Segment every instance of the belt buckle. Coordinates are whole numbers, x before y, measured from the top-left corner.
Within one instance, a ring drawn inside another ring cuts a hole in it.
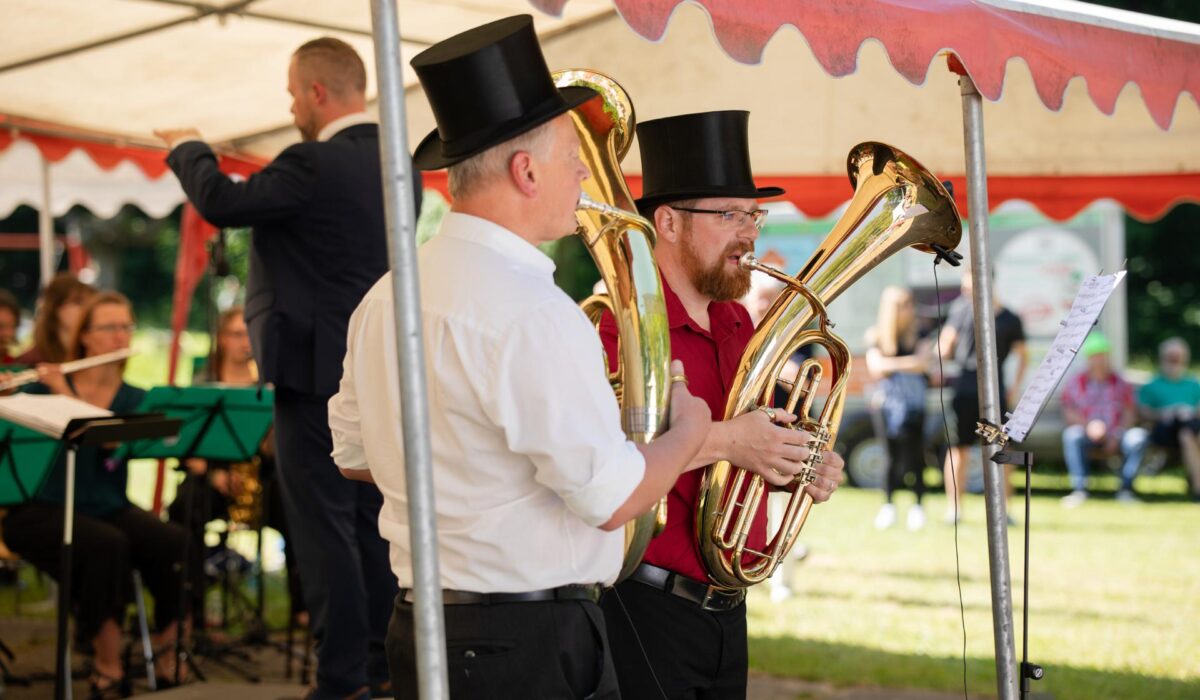
[[[726,611],[731,609],[738,604],[732,600],[737,597],[738,590],[723,589],[711,585],[706,588],[705,595],[701,602],[701,609],[708,611]],[[719,601],[717,605],[711,604],[714,600]]]

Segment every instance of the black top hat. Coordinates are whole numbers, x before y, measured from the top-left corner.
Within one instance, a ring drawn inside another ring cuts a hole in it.
[[[749,115],[747,111],[730,110],[688,114],[652,120],[638,124],[637,131],[643,174],[643,195],[636,203],[640,210],[667,202],[708,197],[763,198],[784,194],[784,189],[776,187],[757,188],[752,177],[747,134]]]
[[[439,42],[418,54],[411,62],[434,113],[437,129],[422,140],[414,152],[413,163],[418,170],[435,170],[452,165],[530,130],[596,96],[595,92],[587,88],[572,87],[559,89],[553,83],[529,15],[519,15],[488,23]]]

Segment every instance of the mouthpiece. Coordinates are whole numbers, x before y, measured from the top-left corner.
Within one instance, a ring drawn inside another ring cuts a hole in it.
[[[611,216],[619,216],[627,213],[620,209],[605,203],[597,202],[585,193],[581,191],[577,206],[577,210],[588,210],[597,212]]]
[[[739,258],[739,266],[741,269],[751,271],[761,269],[761,265],[752,251],[748,251]]]

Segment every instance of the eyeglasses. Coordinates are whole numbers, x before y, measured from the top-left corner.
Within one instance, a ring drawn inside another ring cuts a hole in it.
[[[751,211],[733,209],[729,210],[717,210],[681,207],[670,206],[670,208],[680,211],[718,215],[722,224],[732,228],[740,228],[752,223],[757,230],[762,230],[768,211],[759,209]]]
[[[87,329],[88,330],[103,333],[110,333],[125,332],[132,335],[136,330],[136,324],[118,324],[114,323],[92,326]]]

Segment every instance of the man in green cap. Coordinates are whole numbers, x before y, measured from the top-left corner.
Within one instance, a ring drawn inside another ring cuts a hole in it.
[[[1116,499],[1122,502],[1137,502],[1133,489],[1133,481],[1137,473],[1148,438],[1147,431],[1135,425],[1136,413],[1132,386],[1113,370],[1109,355],[1111,346],[1107,338],[1098,332],[1092,332],[1084,343],[1080,353],[1086,358],[1086,369],[1067,381],[1062,397],[1066,427],[1063,434],[1064,456],[1072,483],[1072,493],[1062,499],[1063,506],[1069,508],[1079,507],[1087,498],[1088,452],[1099,448],[1105,455],[1120,454],[1123,459],[1121,470],[1121,486]]]

